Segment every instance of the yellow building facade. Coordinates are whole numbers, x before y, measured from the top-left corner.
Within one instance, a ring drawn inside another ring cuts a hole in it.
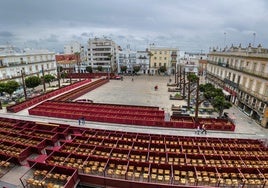
[[[166,67],[166,73],[169,74],[169,75],[174,73],[176,64],[178,60],[178,58],[179,50],[175,48],[166,48],[156,47],[152,47],[149,49],[150,53],[150,73],[153,74],[158,74],[159,72],[160,67]]]

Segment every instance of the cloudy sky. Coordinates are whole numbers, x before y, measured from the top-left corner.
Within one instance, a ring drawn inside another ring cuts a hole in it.
[[[159,46],[163,46],[178,47],[180,50],[192,52],[208,51],[210,47],[217,47],[221,48],[226,45],[230,46],[232,44],[246,46],[251,42],[255,46],[261,43],[264,47],[268,48],[268,0],[153,0],[0,0],[0,45],[9,43],[19,47],[46,48],[58,51],[63,51],[63,45],[74,41],[78,41],[85,45],[89,37],[108,37],[115,41],[125,49],[128,43],[133,50],[142,50],[152,43]]]

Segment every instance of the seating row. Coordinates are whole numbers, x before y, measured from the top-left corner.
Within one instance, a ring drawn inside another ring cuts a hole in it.
[[[160,108],[159,107],[149,106],[128,105],[117,104],[101,103],[79,103],[67,101],[61,101],[49,100],[51,101],[46,101],[45,104],[50,105],[60,105],[68,108],[69,107],[80,107],[85,109],[86,108],[104,109],[111,110],[126,110],[131,111],[131,110],[135,111],[139,110],[140,111],[147,112],[147,110],[150,114],[152,112],[159,113],[159,112],[163,113],[163,111],[158,109]]]
[[[69,169],[64,167],[58,167],[51,165],[40,163],[36,163],[32,161],[29,161],[31,167],[20,179],[23,185],[23,187],[36,187],[57,188],[74,188],[78,181],[78,174],[77,170],[73,169]]]
[[[66,166],[77,169],[80,174],[88,174],[96,176],[101,176],[134,181],[161,183],[187,185],[189,184],[194,185],[203,185],[214,186],[218,185],[222,186],[255,185],[263,185],[267,182],[268,174],[268,168],[261,168],[233,167],[211,166],[213,167],[205,166],[190,166],[183,164],[173,165],[175,164],[148,163],[146,162],[122,160],[93,156],[86,157],[84,156],[78,156],[71,154],[62,153],[53,151],[55,152],[50,153],[49,157],[46,161],[49,165]]]
[[[93,82],[88,83],[80,87],[70,91],[62,95],[55,98],[54,99],[54,100],[59,101],[71,101],[77,98],[94,89],[108,82],[109,81],[105,79],[101,79]]]
[[[62,87],[56,90],[53,90],[46,93],[29,99],[13,105],[7,106],[7,111],[15,113],[27,108],[38,103],[47,99],[55,96],[74,88],[84,84],[88,82],[90,82],[90,80],[85,80],[78,82],[71,85],[65,86]]]
[[[107,73],[68,73],[66,77],[68,78],[72,78],[76,79],[79,78],[83,78],[87,79],[90,78],[94,78],[107,77]],[[111,73],[110,75],[111,77],[114,76],[114,73]]]
[[[113,116],[127,117],[127,118],[131,117],[135,117],[154,118],[158,118],[162,120],[164,120],[164,111],[163,113],[147,112],[141,112],[137,110],[136,111],[132,110],[132,111],[115,110],[111,110],[101,109],[103,110],[91,108],[71,107],[58,106],[52,105],[54,106],[50,106],[43,104],[41,104],[36,107],[33,108],[42,111],[62,111],[66,113],[74,112],[77,113],[86,114],[94,116],[108,116],[115,117]]]

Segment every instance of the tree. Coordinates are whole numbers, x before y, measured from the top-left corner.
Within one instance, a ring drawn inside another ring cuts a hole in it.
[[[140,66],[135,66],[134,65],[133,70],[135,73],[139,72],[140,68]]]
[[[19,83],[13,80],[9,81],[4,85],[6,85],[5,88],[5,92],[9,94],[11,96],[12,96],[13,92],[17,90],[19,87],[20,86]]]
[[[230,102],[225,99],[222,89],[216,88],[211,84],[209,82],[208,84],[202,85],[200,85],[200,91],[204,92],[203,93],[204,98],[210,101],[214,109],[218,112],[219,116],[219,117],[223,117],[222,116],[224,109],[229,109],[232,105]]]
[[[194,74],[194,73],[190,73],[187,77],[187,79],[191,82],[196,82],[198,78],[199,77]]]
[[[68,77],[67,76],[67,73],[66,72],[62,72],[60,76],[62,79],[64,83],[64,78]]]
[[[6,84],[3,82],[1,82],[0,85],[0,93],[3,94],[1,93],[5,92]]]
[[[41,84],[41,78],[40,78],[36,76],[29,76],[31,77],[27,77],[25,80],[25,83],[26,87],[30,88],[34,88]]]
[[[113,72],[112,59],[113,55],[111,54],[109,54],[108,57],[110,61],[110,68],[111,70],[109,71]]]
[[[74,53],[76,58],[78,69],[78,73],[80,73],[80,52],[76,52]]]
[[[160,72],[163,73],[167,71],[166,67],[165,66],[161,66],[159,69]]]
[[[220,118],[221,117],[222,117],[224,109],[229,109],[232,105],[229,101],[225,101],[227,100],[223,97],[225,96],[217,96],[213,99],[212,104],[213,108],[218,112]]]
[[[97,68],[98,71],[101,72],[103,68],[103,67],[99,65]]]
[[[93,71],[91,66],[87,66],[86,69],[87,72],[92,73]]]
[[[44,79],[45,83],[48,83],[50,87],[50,83],[56,78],[52,75],[50,74],[48,74],[44,76]]]
[[[126,74],[127,66],[122,65],[120,68],[122,73],[125,72]]]

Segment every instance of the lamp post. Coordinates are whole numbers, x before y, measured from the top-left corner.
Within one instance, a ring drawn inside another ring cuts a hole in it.
[[[42,79],[44,92],[46,92],[46,88],[44,74],[44,68],[42,64],[41,68],[42,66]]]
[[[57,66],[57,74],[58,84],[58,88],[60,88],[60,68],[61,67]]]
[[[25,100],[29,99],[27,97],[26,87],[24,77],[25,72],[23,68],[21,71],[22,85],[23,87]]]

